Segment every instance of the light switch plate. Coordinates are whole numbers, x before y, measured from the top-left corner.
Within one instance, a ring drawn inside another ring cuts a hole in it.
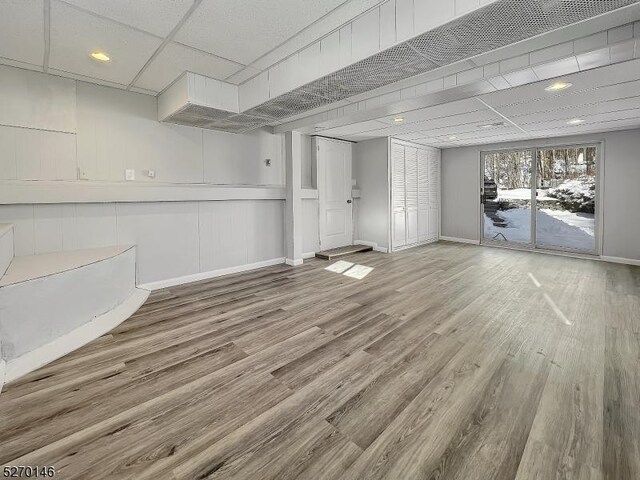
[[[125,172],[125,178],[127,181],[131,181],[135,180],[135,170],[131,169],[126,169]]]

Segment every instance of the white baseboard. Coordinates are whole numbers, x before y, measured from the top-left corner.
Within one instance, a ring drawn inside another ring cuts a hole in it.
[[[303,260],[306,259],[315,258],[315,252],[309,252],[307,253],[303,253],[302,256]]]
[[[363,240],[357,240],[353,242],[355,243],[353,244],[359,244],[372,247],[374,251],[384,253],[388,253],[388,249],[385,247],[379,247],[377,243]]]
[[[149,290],[137,288],[124,302],[112,310],[95,318],[89,322],[64,335],[17,358],[10,360],[6,363],[5,383],[8,383],[83,346],[108,332],[133,315],[149,296]]]
[[[640,266],[640,260],[634,259],[629,259],[620,257],[606,256],[602,256],[599,258],[603,261],[614,263],[631,265],[636,266]]]
[[[209,279],[221,276],[235,273],[239,273],[265,267],[285,263],[285,257],[248,264],[221,269],[173,278],[139,285],[139,288],[143,288],[152,291],[170,287]]]
[[[287,259],[289,258],[285,259],[285,263],[290,266],[299,266],[303,264],[303,259]]]
[[[471,244],[476,245],[480,245],[480,241],[476,240],[461,238],[444,236],[440,236],[438,240],[460,243]]]

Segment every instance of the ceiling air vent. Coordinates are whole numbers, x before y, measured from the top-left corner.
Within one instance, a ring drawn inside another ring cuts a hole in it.
[[[238,104],[238,90],[237,86],[190,72],[186,72],[158,97],[158,121],[208,129],[222,130],[237,133],[253,130],[267,124],[272,120],[254,116],[240,114]]]

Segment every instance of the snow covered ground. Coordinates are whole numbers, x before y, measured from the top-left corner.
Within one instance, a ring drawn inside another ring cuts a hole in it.
[[[539,246],[571,248],[583,251],[595,251],[595,220],[593,214],[577,213],[546,209],[542,209],[537,211],[537,242]],[[494,226],[491,220],[485,214],[485,238],[489,240],[505,241],[529,244],[531,240],[531,211],[528,207],[501,211],[497,214],[508,222],[508,226],[504,228]]]
[[[518,189],[498,189],[498,200],[531,200],[531,189],[527,188],[522,188]],[[548,190],[544,189],[539,189],[537,200],[555,200],[547,196]]]

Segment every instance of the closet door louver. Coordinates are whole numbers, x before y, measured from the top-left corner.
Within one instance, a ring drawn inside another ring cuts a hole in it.
[[[404,157],[405,151],[403,146],[392,142],[391,148],[392,172],[392,244],[393,248],[401,247],[406,245],[406,214],[405,161]]]
[[[405,147],[405,181],[406,203],[406,243],[409,245],[418,243],[418,167],[417,163],[418,149],[410,147]]]
[[[438,215],[440,200],[440,150],[429,150],[429,172],[428,176],[429,180],[429,223],[428,240],[437,240],[439,237],[439,215]]]
[[[423,149],[419,149],[418,152],[418,241],[421,242],[428,240],[429,236],[429,155],[427,151]]]

